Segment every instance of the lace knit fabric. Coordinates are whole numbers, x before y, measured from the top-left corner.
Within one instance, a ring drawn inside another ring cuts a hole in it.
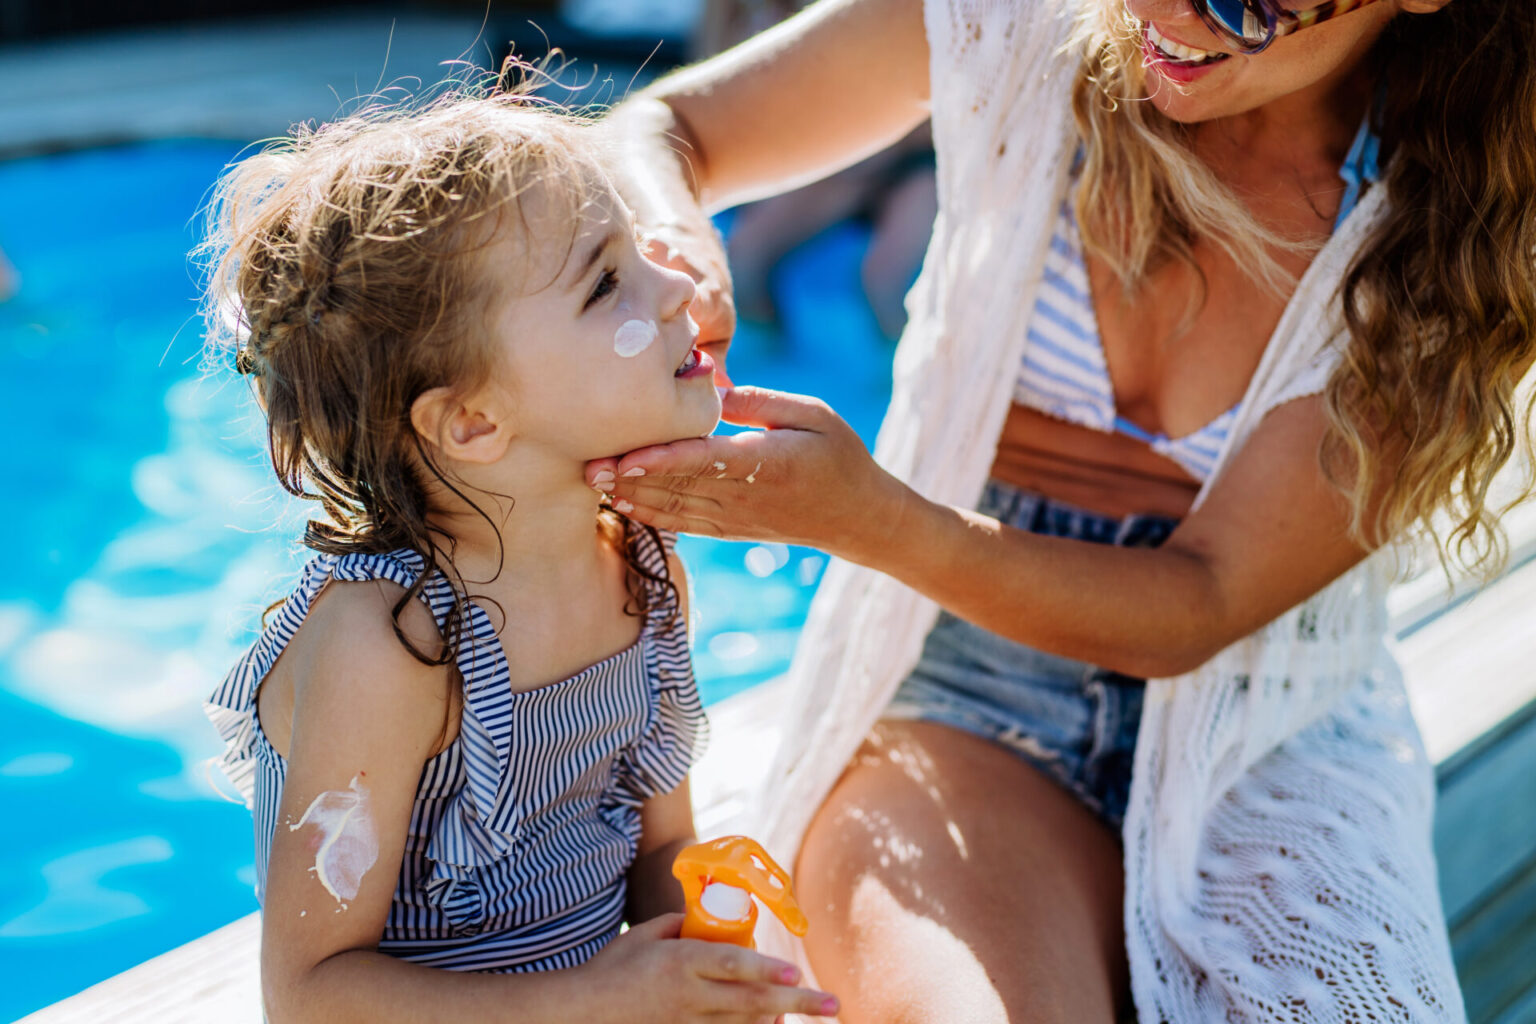
[[[1431,844],[1432,770],[1409,714],[1401,679],[1384,644],[1388,554],[1370,558],[1319,593],[1182,677],[1149,681],[1125,827],[1127,940],[1136,1008],[1142,1022],[1464,1021],[1439,899]],[[1025,326],[1038,289],[1075,142],[1069,93],[1079,60],[1066,45],[1074,12],[1066,0],[929,0],[926,6],[940,209],[922,273],[908,300],[909,322],[895,359],[893,398],[875,450],[880,463],[931,499],[968,508],[977,502],[1011,400],[1014,368],[1026,352]],[[772,852],[790,864],[812,814],[909,669],[937,613],[934,605],[886,576],[834,562],[820,586],[792,668],[781,752],[758,801],[768,820],[739,823],[766,836]],[[1268,411],[1322,388],[1337,357],[1337,283],[1384,207],[1385,189],[1369,190],[1305,273],[1264,353],[1196,507]]]

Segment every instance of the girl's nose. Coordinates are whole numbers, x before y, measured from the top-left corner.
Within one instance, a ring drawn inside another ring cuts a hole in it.
[[[695,298],[697,291],[696,285],[692,277],[684,271],[657,266],[664,276],[661,307],[664,317],[669,320],[684,315]]]

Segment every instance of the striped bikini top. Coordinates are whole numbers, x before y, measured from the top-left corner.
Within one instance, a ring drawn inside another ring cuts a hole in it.
[[[1177,438],[1149,432],[1118,414],[1092,301],[1080,236],[1071,202],[1064,199],[1059,207],[1041,284],[1026,332],[1028,342],[1014,393],[1014,401],[1059,419],[1106,432],[1118,432],[1146,443],[1155,451],[1174,461],[1200,482],[1209,477],[1240,406],[1234,406],[1198,430]],[[1335,224],[1335,230],[1354,207],[1366,183],[1378,181],[1379,140],[1369,129],[1369,117],[1362,124],[1339,172],[1347,187]]]
[[[505,653],[487,613],[472,601],[456,660],[465,695],[459,736],[426,763],[419,780],[397,883],[378,949],[396,957],[441,968],[517,972],[572,967],[587,960],[618,934],[626,902],[626,873],[636,855],[643,801],[676,788],[702,752],[707,729],[675,593],[659,585],[636,643],[569,678],[525,692],[511,691]],[[220,765],[254,811],[257,901],[264,900],[271,840],[276,826],[287,764],[264,737],[255,709],[258,689],[327,581],[388,580],[407,588],[424,569],[414,551],[385,554],[320,555],[309,561],[297,588],[210,699],[206,709],[227,745]],[[637,538],[639,563],[652,573],[662,572],[673,539],[627,523]],[[441,627],[456,598],[444,574],[434,571],[423,598]]]

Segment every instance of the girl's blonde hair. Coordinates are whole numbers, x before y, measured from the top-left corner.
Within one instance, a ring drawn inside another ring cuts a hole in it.
[[[1381,139],[1389,212],[1362,248],[1340,287],[1349,339],[1324,393],[1329,425],[1320,454],[1323,471],[1351,503],[1353,535],[1372,546],[1418,532],[1432,539],[1443,565],[1491,574],[1502,566],[1508,548],[1497,516],[1534,489],[1530,471],[1510,504],[1490,507],[1492,480],[1520,446],[1531,452],[1532,404],[1517,397],[1518,379],[1536,357],[1536,59],[1536,4],[1501,0],[1453,0],[1435,14],[1399,14],[1388,26],[1369,58],[1379,95],[1371,126]],[[1074,111],[1086,148],[1076,201],[1086,247],[1113,268],[1125,288],[1133,292],[1167,259],[1193,264],[1191,243],[1196,237],[1219,244],[1262,287],[1284,291],[1292,282],[1271,254],[1308,248],[1269,230],[1190,152],[1186,126],[1170,121],[1145,100],[1140,31],[1119,0],[1090,0],[1083,6],[1078,35],[1085,57],[1074,92]]]
[[[531,292],[548,284],[561,268],[533,269],[530,281],[493,280],[480,256],[510,217],[528,227],[518,198],[536,185],[573,230],[602,167],[590,124],[522,93],[458,88],[417,107],[376,108],[314,129],[306,127],[231,167],[216,186],[202,253],[211,267],[204,299],[209,348],[249,374],[267,421],[269,458],[283,488],[320,506],[321,514],[307,523],[303,543],[316,551],[337,554],[414,550],[428,568],[394,606],[395,633],[415,656],[431,665],[452,663],[466,620],[464,580],[453,569],[453,539],[432,522],[431,487],[447,488],[492,523],[481,507],[438,467],[411,421],[411,405],[422,393],[441,386],[469,391],[485,381],[492,368],[486,321],[493,293],[502,287]],[[453,572],[460,600],[449,618],[439,651],[422,651],[399,629],[400,614],[424,589],[433,568]],[[671,584],[642,568],[629,529],[608,509],[598,524],[629,556],[633,615],[648,609],[647,583]]]

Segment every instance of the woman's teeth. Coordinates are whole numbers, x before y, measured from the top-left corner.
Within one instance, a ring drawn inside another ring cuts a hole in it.
[[[684,361],[674,373],[674,377],[681,376],[689,372],[697,367],[699,363],[699,350],[695,348],[690,350]]]
[[[1176,63],[1187,65],[1207,63],[1231,56],[1225,52],[1202,50],[1182,44],[1163,36],[1154,25],[1147,24],[1147,39],[1154,49]]]

